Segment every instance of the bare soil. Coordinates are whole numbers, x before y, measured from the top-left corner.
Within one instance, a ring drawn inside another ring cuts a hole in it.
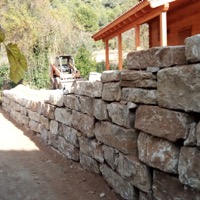
[[[103,179],[102,176],[95,175],[83,170],[79,163],[69,160],[43,143],[39,137],[21,127],[14,122],[7,113],[4,112],[0,106],[0,200],[98,200],[102,199],[109,200],[122,200],[107,184]]]

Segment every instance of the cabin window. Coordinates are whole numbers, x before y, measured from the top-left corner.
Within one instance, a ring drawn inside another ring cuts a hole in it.
[[[192,27],[188,27],[183,29],[182,29],[178,31],[178,43],[179,45],[184,44],[184,42],[186,38],[191,36],[191,33]]]

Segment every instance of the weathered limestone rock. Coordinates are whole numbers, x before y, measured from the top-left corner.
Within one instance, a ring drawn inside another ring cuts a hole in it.
[[[148,67],[169,67],[173,65],[178,65],[185,64],[187,63],[185,55],[185,47],[183,46],[169,46],[167,47],[158,47],[150,48],[149,50],[145,50],[141,51],[133,52],[128,53],[127,58],[127,63],[128,69],[145,69]]]
[[[99,81],[92,82],[86,81],[78,81],[76,84],[75,90],[75,94],[77,95],[81,95],[91,97],[101,97],[102,93],[102,88],[103,84]]]
[[[145,80],[141,80],[129,81],[121,81],[120,84],[121,87],[125,87],[140,88],[157,88],[157,82],[156,80],[146,79]]]
[[[55,120],[56,120],[66,125],[67,125],[71,126],[72,122],[72,117],[73,119],[72,112],[72,111],[68,109],[64,108],[56,108],[55,111]]]
[[[53,105],[48,104],[44,103],[45,104],[40,104],[41,114],[42,114],[46,117],[50,119],[55,119],[55,108],[57,108]]]
[[[164,69],[158,72],[158,81],[157,86],[158,90],[157,94],[158,98],[158,103],[160,106],[172,109],[180,109],[185,111],[189,111],[200,112],[200,100],[199,102],[200,95],[199,90],[200,92],[199,76],[200,78],[200,64],[195,64],[191,65],[175,67],[168,69]]]
[[[106,162],[112,169],[113,170],[115,170],[117,164],[116,164],[115,160],[116,154],[117,154],[115,149],[111,147],[104,145],[102,147],[104,155],[104,158]]]
[[[42,115],[40,115],[40,119],[39,122],[46,128],[44,129],[50,130],[50,120],[46,117],[45,117]]]
[[[39,123],[35,121],[31,120],[29,122],[29,128],[33,131],[39,133],[40,131]]]
[[[144,80],[156,80],[156,75],[153,75],[152,73],[144,71],[128,70],[123,70],[121,73],[121,80],[125,81],[129,81]]]
[[[62,153],[68,158],[76,161],[79,161],[79,149],[74,146],[71,144],[67,142],[66,141],[63,137],[58,137],[58,150]]]
[[[99,166],[98,162],[94,159],[81,153],[80,156],[80,163],[84,169],[91,172],[96,174],[100,174]]]
[[[74,110],[73,111],[72,126],[76,129],[84,134],[88,137],[89,137],[89,138],[94,136],[93,129],[94,131],[95,118],[92,116],[78,112]]]
[[[94,115],[96,119],[101,120],[107,120],[108,118],[107,107],[107,103],[104,101],[100,99],[94,99],[94,107],[93,105],[94,109]]]
[[[29,99],[26,104],[25,107],[26,105],[26,109],[27,108],[34,112],[37,112],[39,108],[38,109],[39,105],[39,101],[35,100],[36,99],[31,100]]]
[[[58,121],[54,120],[51,120],[50,123],[50,132],[54,135],[58,135],[58,130],[59,124],[58,126]]]
[[[200,161],[199,163],[200,156],[200,152],[198,148],[192,147],[182,147],[181,150],[180,156],[178,169],[179,175],[179,179],[181,182],[182,183],[188,185],[193,188],[200,190]]]
[[[11,110],[10,114],[13,119],[17,122],[22,125],[24,125],[28,126],[29,125],[29,121],[30,121],[28,117],[24,115],[23,115],[19,112],[11,109]]]
[[[153,188],[153,192],[155,199],[176,199],[187,200],[191,199],[195,200],[199,199],[199,197],[200,193],[189,187],[185,186],[179,182],[179,179],[173,176],[171,176],[165,173],[155,170],[154,169]]]
[[[108,101],[120,101],[121,97],[121,92],[120,83],[105,83],[103,87],[102,98],[103,100]]]
[[[115,82],[120,81],[121,76],[121,72],[117,70],[108,70],[110,71],[105,71],[102,73],[102,77],[101,78],[102,82],[105,82],[103,83],[108,82]]]
[[[185,49],[186,47],[185,52],[187,61],[189,61],[191,63],[199,62],[200,60],[200,34],[194,36],[192,36],[185,39]]]
[[[96,137],[98,141],[103,143],[109,146],[113,147],[126,154],[136,154],[137,152],[137,142],[138,134],[136,130],[134,129],[126,129],[122,127],[118,126],[108,122],[97,122],[95,126],[95,128],[94,132]]]
[[[79,142],[78,137],[82,136],[81,135],[81,133],[77,131],[77,130],[67,126],[63,124],[62,127],[64,137],[66,141],[70,143],[76,147],[79,147]]]
[[[137,200],[138,198],[136,192],[134,188],[130,183],[126,181],[120,176],[119,175],[104,164],[101,164],[100,166],[100,170],[104,178],[109,185],[113,188],[115,192],[121,195],[124,199],[129,200]]]
[[[27,108],[26,108],[22,106],[20,106],[20,113],[23,115],[27,116],[28,115],[28,111]]]
[[[50,144],[50,135],[51,135],[50,131],[48,131],[42,124],[38,125],[40,126],[40,134],[42,139],[45,143],[46,144]]]
[[[17,103],[13,101],[12,102],[11,100],[10,105],[12,108],[13,109],[16,111],[20,111],[20,105]]]
[[[200,147],[200,121],[199,121],[196,127],[196,134],[197,146]]]
[[[28,117],[32,120],[37,121],[35,122],[40,122],[40,114],[36,112],[34,112],[30,110],[28,110]]]
[[[119,103],[112,103],[107,105],[108,114],[112,121],[112,122],[121,126],[123,126],[127,128],[134,128],[135,112],[134,110],[130,109],[129,109],[128,105],[123,105]]]
[[[67,108],[73,109],[76,110],[75,105],[76,96],[74,94],[70,94],[68,95],[64,95],[63,98],[64,104],[66,107]]]
[[[76,110],[86,114],[93,114],[93,98],[85,96],[77,96],[75,102],[75,106]]]
[[[194,122],[192,123],[191,124],[189,130],[189,131],[188,135],[187,140],[184,141],[184,146],[196,146],[197,144],[196,130],[197,124],[198,123]]]
[[[157,94],[156,90],[151,90],[135,88],[123,88],[122,91],[122,99],[127,101],[131,101],[135,103],[152,104],[157,104]]]
[[[175,141],[179,139],[185,139],[187,138],[188,130],[190,126],[193,121],[193,117],[192,117],[188,114],[180,112],[164,109],[157,106],[152,106],[140,105],[136,111],[136,115],[135,128],[136,128],[150,134],[163,138],[165,138],[171,141]]]
[[[151,193],[147,193],[140,191],[139,194],[139,200],[155,200],[153,197],[152,193],[150,192]]]
[[[47,102],[53,105],[55,105],[59,107],[62,107],[64,105],[63,98],[63,91],[61,90],[52,90],[50,93],[49,100]]]
[[[143,162],[150,166],[161,170],[165,172],[174,173],[178,173],[178,167],[179,153],[180,151],[179,147],[175,146],[175,144],[167,140],[164,140],[160,138],[150,136],[150,135],[141,132],[139,135],[138,139],[138,143],[139,159]]]
[[[83,153],[83,154],[95,159],[99,162],[102,163],[104,162],[103,152],[102,149],[102,145],[100,144],[95,140],[86,138],[86,137],[83,136],[79,138],[80,148],[80,152]]]
[[[149,168],[147,165],[143,164],[139,161],[138,157],[136,156],[129,155],[125,156],[124,155],[120,153],[118,158],[117,159],[117,170],[122,177],[136,187],[145,192],[149,192],[151,188],[151,176]]]

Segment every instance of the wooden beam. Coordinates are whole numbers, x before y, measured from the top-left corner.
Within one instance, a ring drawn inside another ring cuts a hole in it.
[[[167,14],[166,12],[162,12],[160,15],[160,46],[167,46]]]
[[[135,42],[136,50],[140,50],[140,25],[136,25],[135,28]]]
[[[92,37],[95,41],[97,37],[101,35],[108,30],[113,27],[117,25],[126,19],[130,17],[134,14],[147,6],[151,5],[150,4],[150,2],[145,0],[146,1],[144,1],[140,3],[136,6],[132,8],[126,12],[118,18],[112,22],[102,29],[92,36]]]
[[[150,12],[141,17],[125,26],[109,35],[108,36],[103,38],[103,41],[111,39],[122,33],[127,31],[133,28],[137,25],[140,25],[147,22],[152,19],[158,16],[163,12],[168,10],[169,7],[166,5],[165,5],[154,9]]]
[[[109,56],[109,40],[106,40],[105,43],[105,56],[106,66],[106,70],[110,70]]]
[[[123,66],[123,64],[122,61],[123,63],[122,58],[122,36],[120,33],[118,36],[118,69],[121,70],[122,70]]]

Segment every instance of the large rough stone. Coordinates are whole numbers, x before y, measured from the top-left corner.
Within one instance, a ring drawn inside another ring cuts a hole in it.
[[[104,101],[100,99],[94,99],[94,115],[96,119],[101,120],[107,120],[108,118],[107,107],[107,103]]]
[[[63,88],[63,94],[73,94],[75,91],[76,85],[78,81],[76,80],[69,80],[64,83],[62,84],[64,85]]]
[[[196,132],[197,124],[196,122],[193,122],[190,127],[189,130],[188,136],[186,140],[184,142],[184,146],[196,146],[197,144],[197,139],[196,135],[197,131]]]
[[[92,116],[78,112],[74,110],[73,111],[72,126],[76,129],[84,134],[88,137],[93,137],[94,135],[93,131],[94,129],[95,122],[95,118]]]
[[[189,111],[200,112],[200,92],[199,94],[200,88],[199,80],[200,78],[200,64],[194,64],[192,65],[191,65],[175,67],[168,69],[164,69],[158,72],[158,81],[157,85],[158,93],[157,91],[158,100],[158,104],[162,107],[164,107],[172,109],[180,109],[188,112]]]
[[[122,177],[136,187],[145,192],[150,192],[151,186],[151,179],[152,179],[149,167],[146,165],[141,163],[139,160],[137,156],[133,156],[131,155],[125,156],[120,153],[118,158],[117,159],[117,170]]]
[[[33,131],[39,133],[40,131],[39,123],[32,120],[30,120],[29,123],[29,128]]]
[[[121,73],[121,80],[125,81],[129,81],[144,80],[154,80],[156,79],[156,75],[154,75],[150,72],[143,71],[129,70],[123,70]]]
[[[45,104],[40,104],[40,106],[41,112],[40,110],[41,114],[42,114],[46,117],[50,119],[54,119],[55,117],[55,110],[57,108],[53,105],[48,104],[44,103]]]
[[[197,189],[200,190],[200,161],[199,163],[200,156],[200,152],[198,148],[192,147],[182,147],[181,150],[180,156],[178,169],[179,175],[179,180],[184,184],[189,185],[189,186]]]
[[[196,134],[197,146],[200,147],[200,121],[199,121],[196,127]]]
[[[73,145],[67,142],[66,141],[63,137],[58,137],[58,150],[66,156],[66,157],[75,161],[79,161],[79,149],[77,148]]]
[[[27,108],[23,107],[25,106],[20,106],[20,112],[22,115],[26,115],[27,116],[28,115],[28,111]]]
[[[157,106],[152,106],[140,105],[136,111],[136,113],[135,128],[136,128],[150,134],[163,138],[165,138],[171,141],[175,141],[179,139],[185,139],[187,138],[188,130],[189,129],[192,122],[193,122],[194,118],[188,114],[180,112],[164,109]]]
[[[153,192],[155,199],[172,199],[177,200],[175,199],[187,200],[191,199],[192,200],[199,200],[200,194],[200,193],[191,188],[184,185],[180,183],[179,179],[173,176],[171,176],[168,174],[164,173],[160,171],[154,170],[153,187]]]
[[[106,162],[112,169],[113,170],[115,170],[117,163],[115,162],[116,160],[115,158],[118,154],[114,148],[104,145],[103,144],[102,150],[103,148],[104,158]]]
[[[75,90],[75,94],[77,95],[81,95],[91,97],[101,97],[102,93],[102,88],[103,84],[99,81],[92,82],[86,81],[78,81],[76,84]]]
[[[86,137],[83,136],[79,138],[80,148],[80,152],[88,156],[97,160],[98,162],[103,163],[104,161],[102,146],[103,145],[99,144],[96,140],[86,138]]]
[[[50,123],[50,132],[54,135],[58,135],[58,130],[59,126],[58,121],[54,120],[51,120]]]
[[[101,78],[102,82],[105,82],[103,83],[108,82],[119,82],[121,77],[121,72],[117,70],[108,70],[110,71],[105,71],[102,73],[102,77]]]
[[[139,200],[155,200],[152,194],[152,192],[148,193],[147,193],[140,191],[139,194]]]
[[[193,36],[192,36],[185,39],[185,49],[186,59],[191,63],[199,62],[200,60],[200,34],[197,35]]]
[[[82,134],[75,129],[70,127],[63,124],[62,126],[63,134],[64,137],[66,141],[70,143],[76,147],[79,147],[79,142],[78,137],[82,136],[80,135]]]
[[[63,91],[61,90],[52,90],[50,93],[49,100],[47,102],[53,105],[55,105],[59,107],[60,107],[64,106],[63,97]]]
[[[13,109],[16,111],[20,111],[20,105],[17,103],[13,101],[12,102],[11,100],[10,105],[12,108]]]
[[[129,81],[121,81],[120,84],[121,87],[125,87],[138,88],[148,88],[152,89],[157,88],[157,82],[156,80],[146,79],[145,80],[141,80]]]
[[[42,125],[48,130],[50,130],[50,120],[46,117],[45,117],[42,115],[40,115],[40,120],[39,120]]]
[[[161,170],[165,172],[174,173],[178,173],[178,167],[179,155],[180,151],[179,147],[175,146],[175,144],[167,140],[161,139],[162,138],[153,137],[145,133],[141,132],[139,135],[138,139],[138,143],[139,159],[143,162],[150,166]]]
[[[42,139],[45,143],[46,144],[50,144],[50,135],[51,135],[50,131],[48,131],[41,123],[40,126],[40,134]]]
[[[154,47],[147,50],[132,52],[128,53],[127,58],[127,63],[128,69],[145,69],[148,67],[169,67],[174,65],[178,65],[185,64],[187,63],[185,55],[185,47],[183,46],[170,46],[166,47]]]
[[[121,97],[121,90],[120,83],[105,83],[103,87],[102,98],[103,100],[108,101],[120,101]]]
[[[121,126],[123,126],[127,128],[134,128],[135,112],[135,110],[129,109],[128,105],[124,105],[119,103],[112,103],[107,105],[108,114],[112,121],[112,122]]]
[[[65,107],[76,110],[75,106],[76,96],[74,94],[70,94],[68,95],[64,95],[63,98],[64,103]]]
[[[77,96],[75,102],[75,106],[76,110],[86,114],[93,114],[93,98],[85,96]]]
[[[124,199],[129,200],[137,200],[138,198],[136,191],[132,185],[128,182],[126,181],[120,176],[119,175],[104,164],[103,164],[101,165],[100,166],[100,170],[104,178],[109,185],[113,188],[115,192],[121,195]]]
[[[150,104],[157,104],[157,91],[155,90],[142,89],[136,88],[123,88],[122,91],[122,99],[127,101],[131,101],[135,103]]]
[[[100,174],[99,166],[98,162],[94,159],[81,153],[80,156],[80,163],[84,169],[91,172],[96,174]]]
[[[95,126],[95,128],[94,132],[97,139],[99,141],[109,146],[113,147],[126,154],[136,154],[137,152],[137,142],[138,134],[136,130],[134,129],[126,129],[122,127],[118,126],[108,122],[97,122]]]
[[[28,117],[24,115],[23,115],[19,112],[11,109],[10,116],[11,114],[11,116],[17,123],[27,126],[29,125],[29,121],[30,121]]]
[[[32,120],[37,121],[35,122],[40,122],[40,114],[36,112],[34,112],[30,110],[28,110],[28,117]]]
[[[56,108],[55,113],[55,120],[57,120],[57,121],[69,126],[71,126],[72,122],[72,117],[73,119],[72,112],[72,111],[68,109],[64,108]]]

